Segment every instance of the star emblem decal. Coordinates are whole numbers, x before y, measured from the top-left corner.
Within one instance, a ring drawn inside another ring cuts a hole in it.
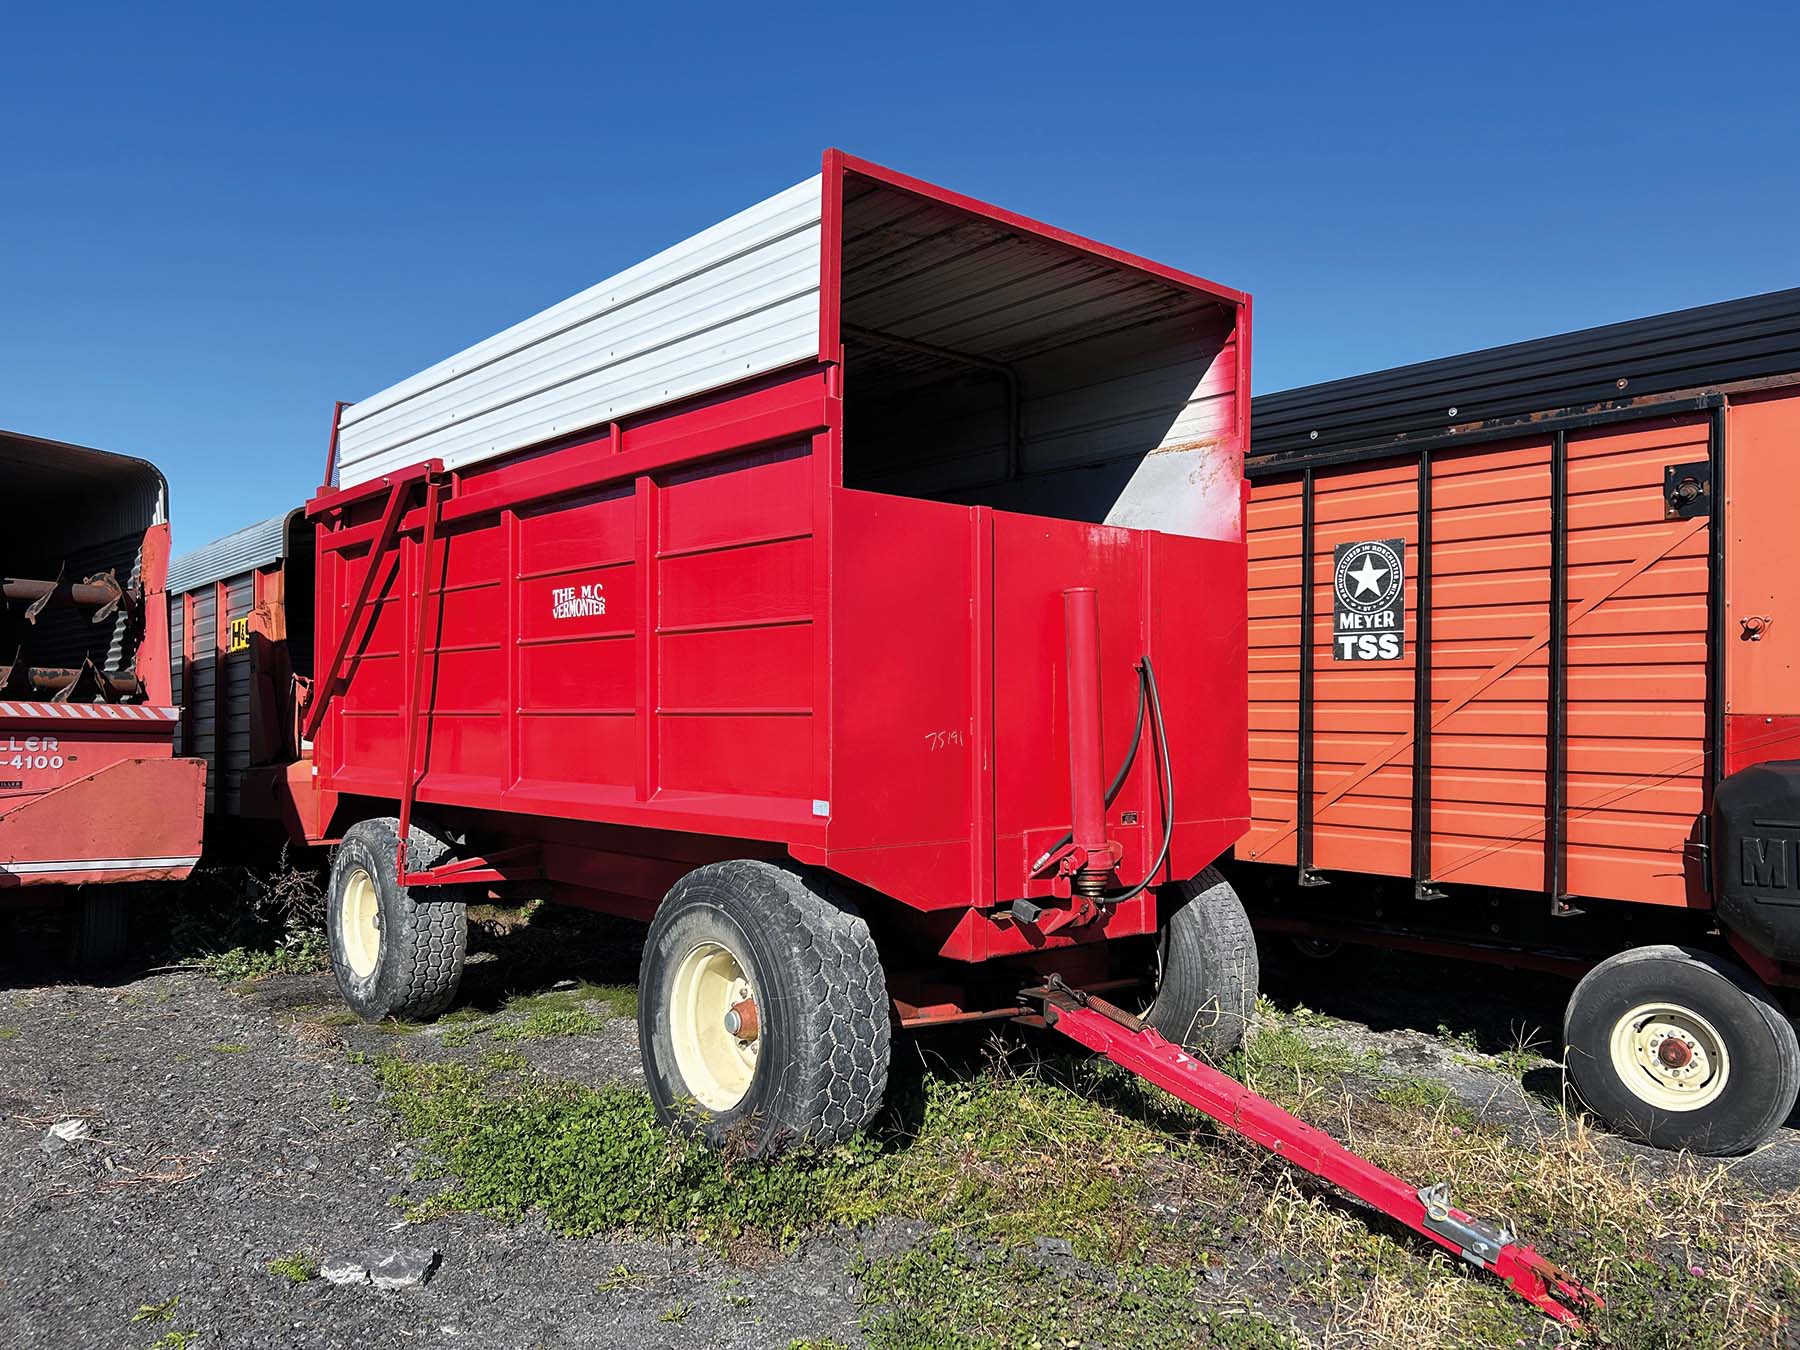
[[[1379,580],[1386,575],[1389,569],[1375,566],[1372,555],[1365,555],[1360,569],[1349,571],[1346,575],[1357,582],[1356,594],[1360,596],[1366,593],[1379,594]]]

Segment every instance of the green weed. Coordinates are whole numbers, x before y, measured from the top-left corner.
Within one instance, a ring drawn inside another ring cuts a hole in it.
[[[319,1273],[319,1263],[307,1254],[298,1251],[272,1260],[265,1265],[267,1270],[295,1285],[303,1284],[317,1277]]]
[[[165,1322],[171,1320],[180,1302],[178,1294],[156,1304],[140,1304],[129,1320],[133,1323],[156,1322]]]

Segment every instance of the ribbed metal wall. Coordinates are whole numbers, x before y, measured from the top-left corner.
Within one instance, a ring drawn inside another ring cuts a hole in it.
[[[770,371],[817,354],[820,304],[821,177],[814,176],[534,316],[346,409],[340,421],[338,482],[348,487],[431,457],[453,466],[477,462]]]
[[[1455,428],[1502,419],[1522,419],[1552,410],[1619,404],[1654,395],[1800,372],[1800,287],[1421,363],[1258,397],[1253,406],[1251,472],[1327,452],[1383,447],[1448,436]]]
[[[170,564],[166,589],[172,593],[251,571],[283,558],[288,521],[292,512],[253,524],[175,558]]]

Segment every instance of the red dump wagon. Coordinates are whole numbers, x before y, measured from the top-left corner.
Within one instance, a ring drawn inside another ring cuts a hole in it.
[[[200,854],[204,767],[172,751],[177,712],[172,703],[165,613],[161,599],[168,557],[167,488],[158,469],[141,460],[24,435],[0,432],[0,476],[8,521],[0,546],[0,904],[79,895],[83,902],[82,955],[97,962],[117,954],[126,930],[125,883],[185,878]]]
[[[365,1016],[441,1009],[459,978],[467,895],[507,888],[650,918],[642,987],[646,1068],[661,1108],[694,1102],[716,1133],[753,1122],[760,1139],[845,1137],[876,1108],[885,1078],[890,1003],[904,1025],[1017,1014],[1016,992],[1052,970],[1089,989],[1152,980],[1165,942],[1154,1021],[1190,1043],[1234,1044],[1254,993],[1254,952],[1234,896],[1209,868],[1246,827],[1243,487],[1250,307],[1243,294],[832,151],[820,174],[422,373],[339,411],[329,483],[307,507],[318,533],[314,680],[302,730],[311,752],[289,775],[309,839],[338,841],[329,922],[341,988]]]
[[[1800,483],[1800,289],[1435,361],[1257,399],[1249,522],[1252,826],[1235,851],[1259,927],[1298,935],[1315,952],[1345,939],[1487,958],[1581,975],[1564,1027],[1571,1075],[1590,1103],[1622,1129],[1657,1143],[1728,1154],[1756,1145],[1787,1118],[1800,1091],[1800,1050],[1788,1015],[1800,973],[1800,623],[1789,611],[1800,572],[1800,534],[1791,523]]]

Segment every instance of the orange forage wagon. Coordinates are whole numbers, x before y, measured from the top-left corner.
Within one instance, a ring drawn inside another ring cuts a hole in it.
[[[1357,940],[1579,973],[1565,1023],[1568,1069],[1587,1102],[1625,1131],[1658,1144],[1727,1154],[1755,1146],[1786,1119],[1800,1090],[1800,1054],[1789,1014],[1800,971],[1800,536],[1800,289],[1340,380],[1256,399],[1248,524],[1252,825],[1234,853],[1260,929],[1294,935],[1309,953]]]

